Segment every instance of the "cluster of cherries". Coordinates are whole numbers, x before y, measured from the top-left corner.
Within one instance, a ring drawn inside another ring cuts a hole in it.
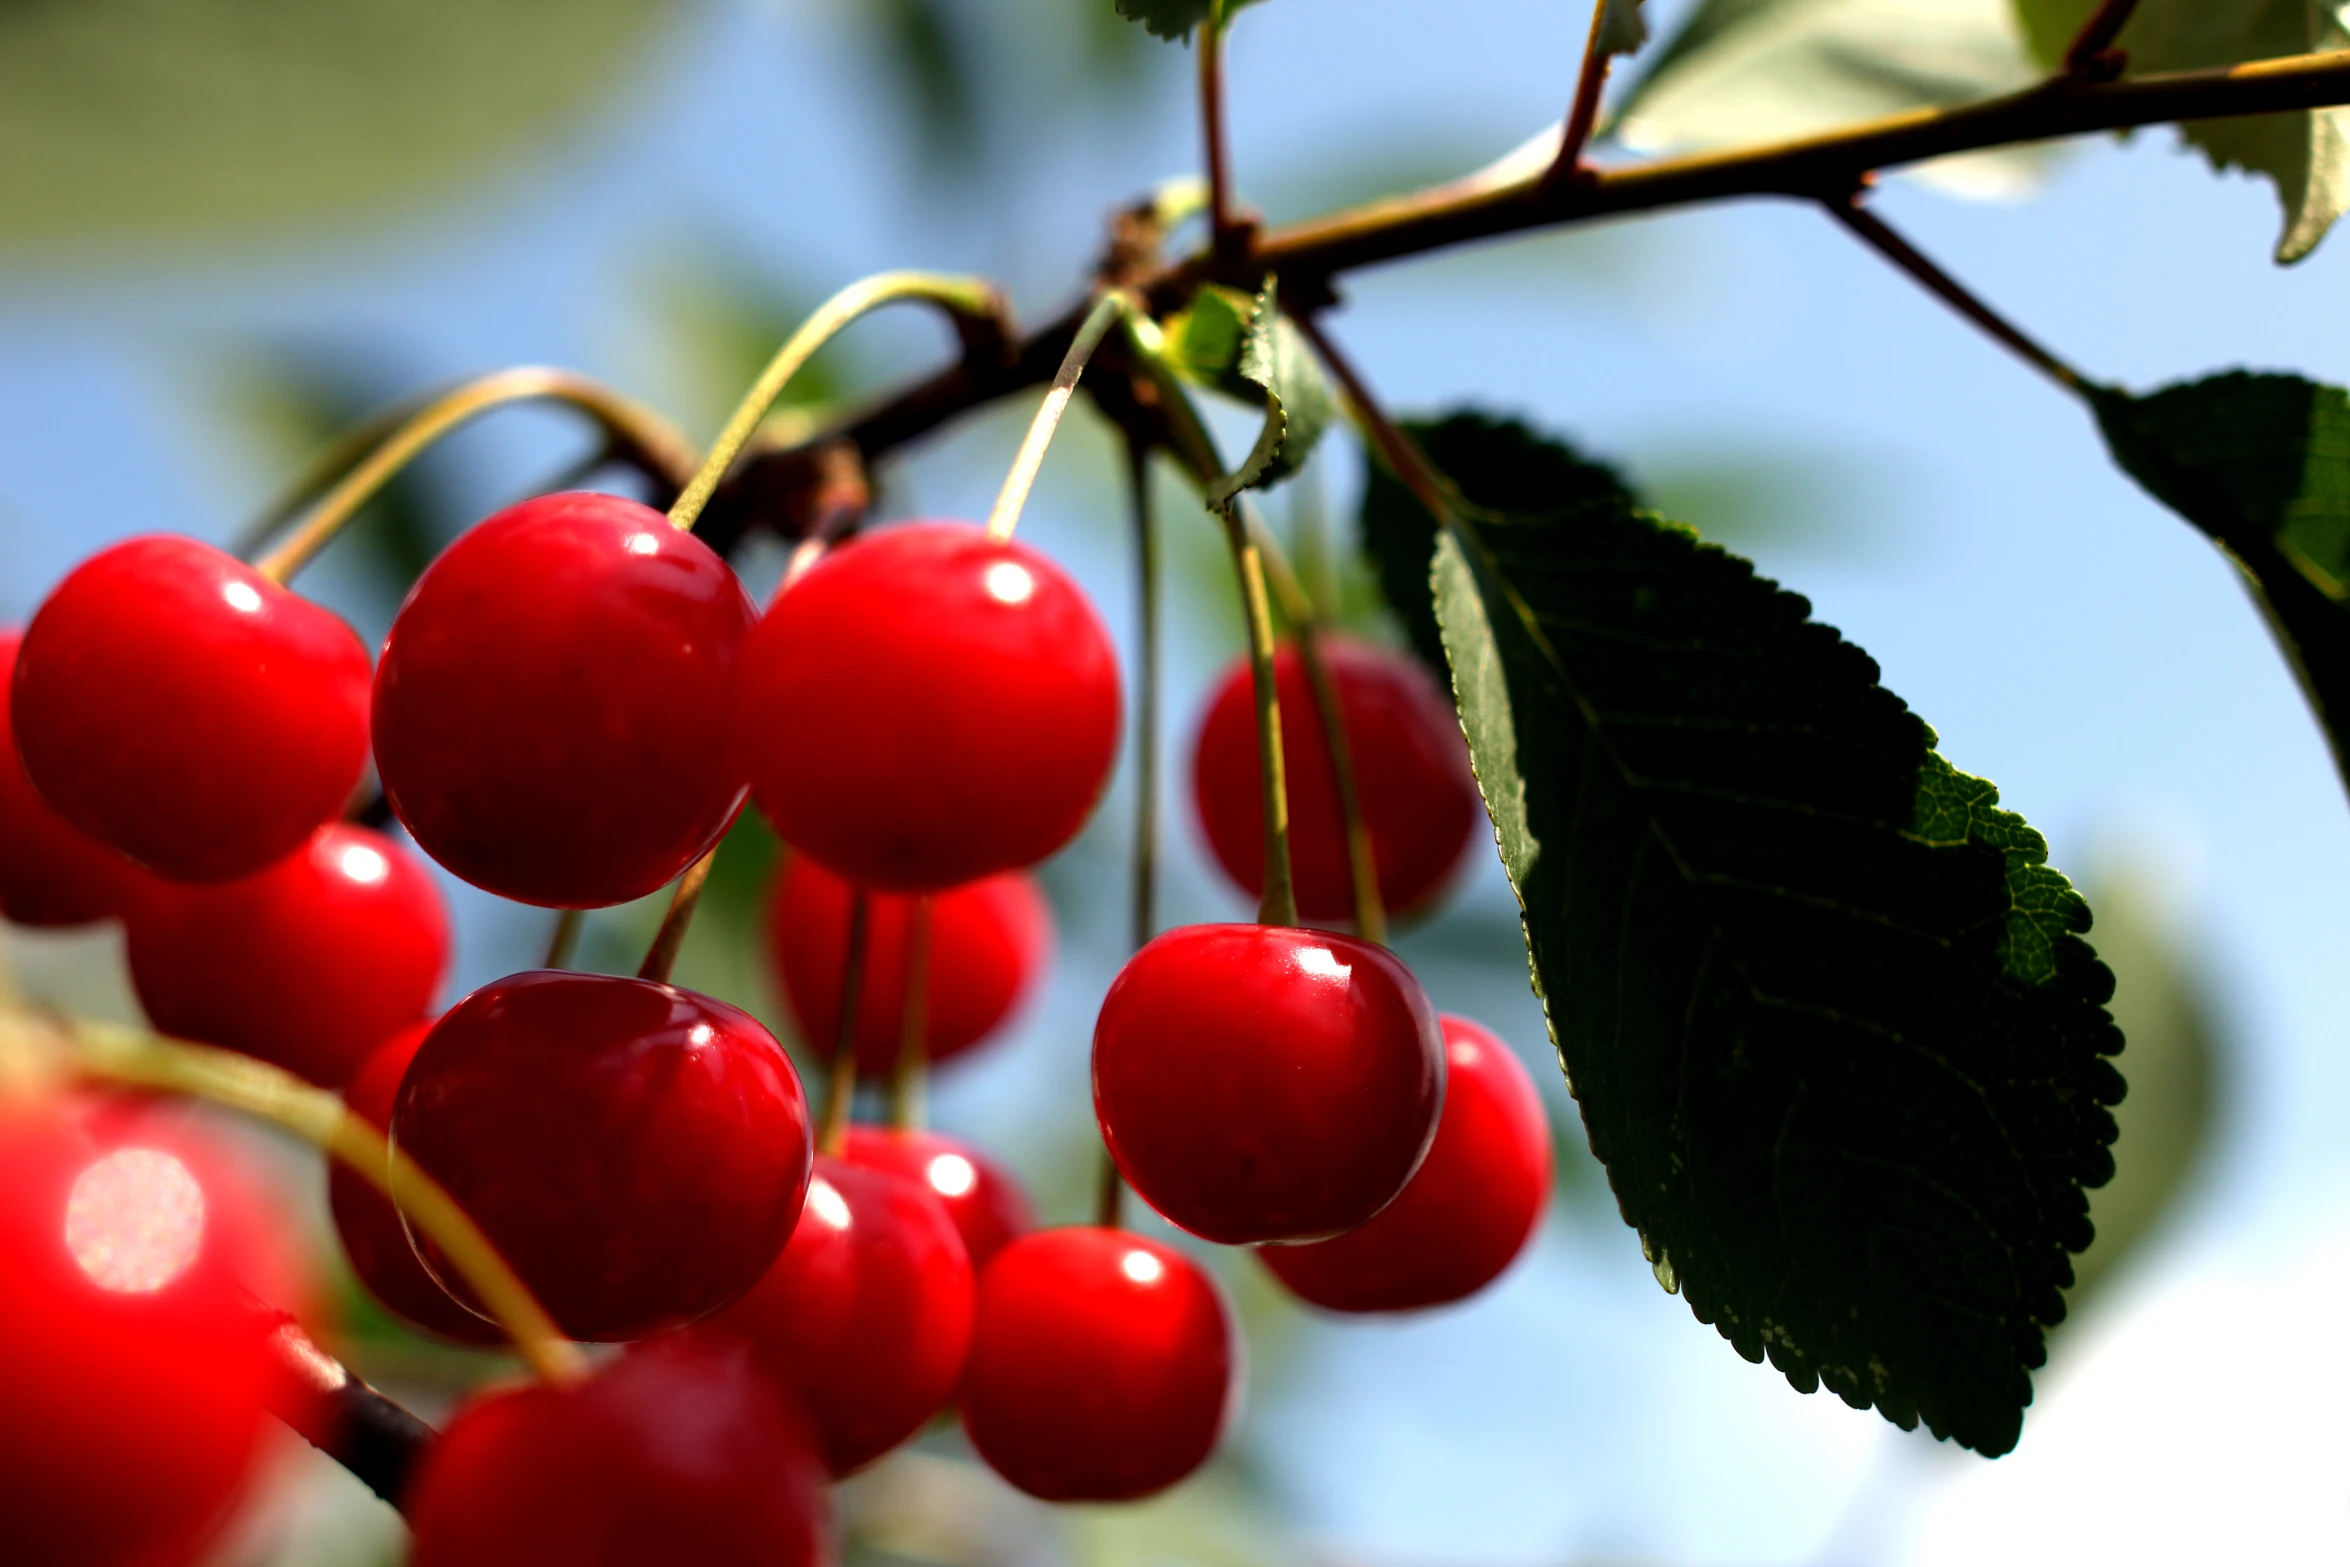
[[[429,1016],[449,955],[448,922],[430,873],[395,840],[342,820],[371,762],[388,804],[422,853],[470,884],[539,907],[588,910],[647,896],[688,871],[754,799],[788,847],[769,920],[778,977],[810,1040],[848,1035],[863,1071],[892,1068],[919,950],[925,1055],[946,1061],[994,1031],[1044,964],[1050,920],[1025,870],[1071,840],[1107,786],[1122,723],[1118,661],[1095,610],[1049,558],[961,523],[877,528],[831,551],[760,612],[723,558],[652,509],[602,493],[533,498],[463,534],[416,582],[377,658],[331,613],[204,543],[137,537],[85,561],[0,649],[0,912],[22,924],[123,920],[136,994],[160,1031],[249,1053],[337,1090],[467,1212],[567,1336],[628,1346],[580,1380],[482,1394],[436,1440],[408,1497],[417,1567],[553,1560],[826,1560],[826,1482],[872,1463],[954,1405],[976,1452],[1015,1486],[1049,1500],[1133,1499],[1175,1484],[1209,1457],[1235,1406],[1240,1361],[1228,1302],[1187,1252],[1112,1226],[1037,1229],[1019,1186],[977,1150],[938,1134],[853,1125],[821,1150],[792,1061],[752,1016],[661,980],[547,969],[508,976]],[[1326,930],[1236,923],[1171,929],[1134,955],[1102,1004],[1092,1059],[1099,1126],[1123,1179],[1168,1221],[1209,1241],[1248,1246],[1300,1298],[1337,1311],[1399,1311],[1460,1299],[1498,1276],[1536,1225],[1549,1182],[1548,1128],[1525,1070],[1490,1033],[1436,1013],[1407,967],[1382,945]],[[0,1514],[37,1560],[77,1567],[184,1560],[234,1496],[272,1387],[262,1213],[210,1149],[116,1101],[0,1099],[0,1412],[42,1448],[0,1467]],[[1365,645],[1324,637],[1382,888],[1403,909],[1436,895],[1480,814],[1452,711],[1418,666]],[[331,1211],[355,1273],[399,1317],[462,1343],[503,1340],[464,1277],[395,1203],[338,1169]],[[1293,651],[1277,660],[1302,917],[1343,920],[1352,889],[1329,752]],[[1253,702],[1245,664],[1219,690],[1194,752],[1197,808],[1218,859],[1253,891],[1263,854]],[[851,924],[861,925],[863,989],[845,995]]]

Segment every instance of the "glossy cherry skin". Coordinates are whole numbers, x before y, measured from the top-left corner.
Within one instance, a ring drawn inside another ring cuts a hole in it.
[[[770,1381],[750,1372],[738,1348],[672,1336],[629,1349],[573,1388],[526,1385],[488,1393],[469,1404],[427,1453],[405,1504],[413,1530],[409,1567],[823,1567],[835,1560],[828,1493],[802,1419]]]
[[[1050,907],[1030,876],[1009,871],[941,892],[932,899],[925,1037],[928,1061],[935,1066],[963,1054],[995,1031],[1029,993],[1049,962],[1053,935]],[[827,1058],[836,1045],[853,888],[806,856],[793,855],[778,874],[767,930],[770,963],[803,1037]],[[859,1073],[879,1078],[894,1068],[903,1028],[915,896],[878,893],[868,895],[867,946],[856,1028]]]
[[[1050,1501],[1122,1501],[1148,1496],[1185,1479],[1210,1457],[1237,1407],[1241,1367],[1231,1308],[1213,1279],[1181,1252],[1130,1233],[1089,1227],[1038,1231],[1006,1247],[981,1276],[975,1338],[960,1400],[965,1431],[982,1458],[1012,1485]]]
[[[1345,637],[1325,635],[1319,649],[1337,692],[1383,903],[1395,913],[1408,913],[1435,898],[1449,881],[1484,814],[1457,716],[1429,673],[1415,660]],[[1352,880],[1331,755],[1308,680],[1295,646],[1285,643],[1276,652],[1275,670],[1290,813],[1292,872],[1301,917],[1318,923],[1352,918]],[[1225,675],[1202,720],[1193,758],[1193,803],[1219,865],[1252,897],[1262,893],[1263,833],[1251,670],[1244,658]]]
[[[1050,560],[1016,541],[994,542],[966,523],[921,522],[870,533],[832,552],[778,598],[746,646],[739,688],[738,735],[757,801],[788,844],[856,883],[888,892],[936,891],[1043,860],[1075,836],[1108,781],[1119,738],[1119,675],[1109,635],[1079,587]]]
[[[329,1165],[328,1192],[332,1220],[352,1270],[369,1294],[391,1314],[424,1332],[459,1343],[485,1346],[505,1343],[504,1332],[451,1297],[420,1263],[397,1210],[379,1188],[337,1160]],[[391,1036],[375,1049],[342,1092],[346,1108],[380,1130],[387,1129],[399,1085],[431,1025],[423,1020]]]
[[[0,917],[21,926],[70,927],[122,915],[150,877],[113,848],[77,829],[44,802],[25,775],[15,747],[7,698],[22,632],[0,628]]]
[[[268,1336],[275,1328],[247,1288],[268,1288],[276,1233],[249,1188],[227,1177],[218,1150],[185,1129],[109,1123],[108,1114],[79,1115],[19,1100],[0,1105],[0,1340],[0,1506],[7,1560],[50,1567],[142,1567],[186,1561],[210,1538],[248,1481],[269,1423],[264,1401],[274,1386]]]
[[[1194,1234],[1226,1244],[1322,1238],[1359,1226],[1393,1199],[1416,1170],[1435,1132],[1444,1092],[1443,1046],[1434,1010],[1408,968],[1384,947],[1328,932],[1256,925],[1200,925],[1167,931],[1140,950],[1113,982],[1097,1020],[1093,1051],[1094,1103],[1107,1146],[1129,1184],[1160,1214]]]
[[[365,828],[337,824],[319,828],[302,850],[252,877],[206,886],[159,886],[138,902],[128,921],[128,967],[142,1007],[159,1032],[256,1055],[331,1088],[349,1079],[376,1044],[425,1015],[447,970],[451,936],[443,899],[428,869],[392,839]]]
[[[973,1326],[974,1275],[958,1230],[928,1186],[889,1171],[819,1155],[801,1220],[784,1252],[751,1292],[701,1330],[744,1339],[759,1364],[791,1390],[815,1427],[818,1448],[835,1476],[852,1473],[912,1437],[951,1398],[967,1357]]]
[[[960,1232],[974,1271],[982,1269],[1005,1245],[1034,1228],[1034,1209],[1027,1195],[1011,1175],[966,1142],[937,1132],[852,1125],[847,1132],[841,1156],[850,1163],[899,1174],[928,1187]]]
[[[377,763],[391,806],[427,854],[467,882],[518,901],[553,907],[601,907],[641,897],[668,883],[722,835],[745,799],[744,776],[728,742],[736,658],[757,611],[724,560],[643,504],[599,493],[538,496],[490,517],[460,538],[420,577],[394,621],[378,669],[373,702]]]
[[[214,547],[183,537],[150,534],[110,546],[71,572],[41,606],[23,636],[13,677],[10,716],[25,772],[45,800],[76,826],[167,878],[206,883],[249,875],[297,850],[316,827],[338,816],[360,778],[368,752],[368,657],[356,634],[332,613],[272,582]]]
[[[799,1216],[812,1158],[807,1108],[797,1075],[776,1040],[748,1014],[704,996],[647,980],[540,970],[498,980],[462,1000],[433,1026],[405,1074],[394,1104],[392,1136],[476,1221],[558,1323],[574,1338],[605,1342],[638,1338],[718,1312],[748,1290],[775,1261]],[[428,1245],[419,1253],[444,1287],[471,1303]]]
[[[1494,1281],[1518,1255],[1542,1218],[1553,1174],[1550,1128],[1533,1080],[1508,1046],[1480,1025],[1448,1015],[1440,1020],[1446,1044],[1447,1078],[1442,1118],[1427,1157],[1400,1195],[1365,1225],[1335,1238],[1311,1244],[1263,1247],[1257,1255],[1296,1296],[1329,1310],[1358,1313],[1418,1310],[1464,1299]]]

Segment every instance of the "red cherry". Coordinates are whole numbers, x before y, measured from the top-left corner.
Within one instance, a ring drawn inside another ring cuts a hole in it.
[[[220,1152],[188,1131],[13,1103],[0,1106],[0,1340],[0,1508],[7,1560],[50,1567],[145,1567],[186,1560],[217,1530],[252,1471],[267,1424],[264,1400],[275,1385],[268,1343],[274,1324],[244,1287],[269,1277],[271,1232],[247,1190],[224,1172]]]
[[[692,1339],[671,1338],[631,1348],[575,1387],[527,1386],[489,1393],[468,1405],[427,1453],[406,1502],[413,1531],[410,1567],[824,1567],[835,1559],[825,1479],[801,1420],[771,1383],[748,1372],[739,1349]]]
[[[1444,1092],[1443,1045],[1435,1014],[1410,970],[1386,948],[1338,934],[1262,925],[1201,925],[1167,931],[1139,950],[1113,983],[1098,1014],[1093,1053],[1094,1104],[1109,1150],[1134,1190],[1172,1223],[1225,1244],[1323,1238],[1359,1226],[1394,1198],[1417,1168],[1435,1132]]]
[[[947,1403],[963,1370],[972,1332],[974,1284],[969,1257],[954,1223],[926,1186],[891,1172],[820,1155],[800,1221],[783,1253],[750,1293],[710,1323],[708,1331],[743,1337],[759,1363],[793,1391],[815,1426],[819,1446],[833,1475],[850,1474],[906,1441]]]
[[[209,545],[184,537],[151,534],[116,544],[81,564],[50,594],[24,634],[13,677],[11,718],[26,773],[47,802],[76,826],[169,878],[201,882],[245,877],[297,850],[317,826],[338,816],[361,776],[368,750],[366,649],[343,621]]]
[[[936,891],[1040,861],[1074,837],[1107,783],[1119,736],[1119,676],[1108,634],[1078,586],[1048,558],[1014,541],[996,542],[967,524],[922,521],[866,535],[830,553],[778,599],[745,646],[737,730],[757,800],[786,842],[853,881],[889,892]]]
[[[926,1186],[953,1221],[964,1242],[974,1270],[982,1269],[1006,1244],[1034,1228],[1034,1210],[1026,1194],[1012,1176],[969,1144],[936,1132],[853,1125],[848,1129],[841,1156],[852,1164],[893,1172]]]
[[[1441,1018],[1447,1061],[1445,1099],[1438,1131],[1423,1164],[1399,1196],[1361,1228],[1310,1245],[1266,1246],[1257,1255],[1294,1294],[1326,1309],[1348,1312],[1408,1311],[1458,1301],[1487,1286],[1505,1270],[1533,1233],[1546,1203],[1552,1174],[1550,1128],[1533,1081],[1510,1048],[1485,1028],[1456,1016]]]
[[[492,1345],[505,1343],[505,1333],[452,1298],[419,1262],[397,1210],[377,1187],[337,1161],[330,1166],[328,1193],[333,1222],[352,1270],[375,1300],[400,1319],[431,1334],[465,1344]],[[380,1130],[387,1129],[399,1084],[432,1025],[419,1022],[385,1040],[368,1058],[343,1092],[346,1108]]]
[[[1238,1401],[1239,1361],[1231,1311],[1215,1281],[1181,1252],[1129,1233],[1100,1228],[1064,1228],[1033,1233],[1007,1247],[982,1274],[973,1347],[961,1394],[964,1428],[981,1457],[1005,1479],[1030,1494],[1052,1501],[1120,1501],[1151,1495],[1187,1477],[1212,1454]]]
[[[49,807],[33,788],[18,759],[9,716],[9,689],[22,632],[0,628],[0,917],[24,926],[59,927],[80,925],[123,914],[146,876],[119,852],[80,831]]]
[[[1337,693],[1383,902],[1397,912],[1409,912],[1441,893],[1484,814],[1457,717],[1429,673],[1417,661],[1352,639],[1325,634],[1319,648]],[[1337,921],[1353,916],[1352,881],[1331,756],[1301,659],[1286,642],[1276,652],[1275,670],[1288,789],[1292,870],[1300,914],[1310,921]],[[1225,675],[1202,720],[1193,760],[1193,798],[1209,844],[1227,874],[1254,897],[1263,889],[1263,833],[1251,670],[1244,658]]]
[[[936,894],[932,901],[926,1023],[927,1057],[935,1065],[959,1055],[990,1034],[1021,1001],[1048,964],[1053,935],[1049,905],[1026,873],[1006,872]],[[770,961],[803,1037],[828,1055],[836,1042],[853,888],[806,856],[789,856],[776,882],[769,928]],[[916,898],[904,895],[870,894],[868,904],[867,946],[856,1033],[859,1073],[879,1077],[894,1068],[902,1030],[908,980],[909,930]]]
[[[714,1313],[747,1291],[776,1259],[800,1212],[811,1162],[809,1119],[798,1077],[774,1037],[746,1013],[704,996],[646,980],[542,970],[502,978],[464,998],[432,1027],[401,1082],[392,1117],[392,1136],[475,1220],[559,1324],[574,1338],[597,1341],[637,1338]],[[420,1253],[444,1287],[471,1303],[429,1246]]]
[[[337,824],[319,828],[302,851],[249,878],[204,887],[160,886],[139,902],[128,921],[128,965],[141,1006],[160,1032],[231,1048],[279,1064],[330,1088],[344,1082],[383,1038],[424,1015],[447,969],[451,936],[442,897],[429,872],[393,840],[365,828]]]
[[[735,658],[757,612],[724,560],[645,505],[601,493],[538,496],[490,517],[456,541],[418,580],[395,620],[383,652],[373,700],[378,765],[390,804],[427,854],[469,883],[520,901],[554,907],[601,907],[644,896],[670,881],[720,837],[744,800],[744,775],[728,744]]]

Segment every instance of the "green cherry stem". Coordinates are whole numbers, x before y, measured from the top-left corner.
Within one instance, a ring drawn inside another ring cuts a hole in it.
[[[1337,689],[1322,653],[1323,620],[1319,608],[1263,523],[1252,511],[1247,518],[1274,594],[1291,629],[1326,747],[1330,752],[1343,836],[1347,850],[1354,914],[1359,935],[1383,946],[1387,937],[1387,920],[1379,888],[1372,840],[1360,800],[1359,778]]]
[[[518,367],[476,378],[427,403],[373,443],[318,502],[297,530],[253,564],[256,572],[285,584],[359,513],[360,509],[416,457],[447,434],[498,407],[525,401],[557,401],[585,411],[602,427],[611,442],[672,484],[682,482],[694,463],[690,448],[676,431],[651,410],[586,377],[554,368]],[[350,440],[326,455],[330,458],[346,456],[361,443]],[[312,476],[328,467],[323,461]]]
[[[267,1063],[233,1052],[166,1039],[116,1025],[82,1022],[72,1025],[73,1062],[89,1075],[120,1084],[170,1091],[220,1104],[281,1127],[330,1154],[382,1192],[449,1260],[538,1375],[554,1384],[570,1383],[585,1374],[585,1362],[487,1238],[442,1187],[363,1118],[347,1113],[339,1098]]]
[[[720,846],[714,845],[683,872],[674,887],[669,905],[637,974],[639,979],[667,984]]]
[[[906,942],[905,981],[900,1038],[889,1091],[890,1116],[893,1127],[904,1132],[921,1131],[924,1125],[928,1058],[927,1034],[932,961],[932,895],[917,896],[909,916]]]
[[[1248,641],[1259,755],[1265,855],[1259,923],[1294,927],[1298,921],[1290,857],[1286,773],[1274,665],[1274,642],[1263,555],[1235,500],[1215,510],[1224,529],[1238,580]],[[1204,487],[1226,472],[1211,436],[1165,353],[1163,336],[1148,318],[1129,317],[1129,338],[1156,389],[1180,458]]]
[[[818,1152],[837,1155],[843,1146],[853,1104],[857,1075],[856,1031],[867,958],[870,918],[870,897],[863,888],[855,888],[852,895],[843,964],[842,983],[835,1040],[817,1138]]]
[[[890,271],[849,284],[824,303],[791,334],[751,387],[668,513],[672,525],[682,530],[690,529],[776,399],[792,379],[828,341],[865,314],[892,302],[917,300],[935,304],[960,317],[997,324],[1004,317],[1001,297],[992,285],[976,278],[914,271]]]
[[[1081,323],[1009,469],[985,526],[990,539],[1009,540],[1040,470],[1046,452],[1074,394],[1080,376],[1112,324],[1137,308],[1132,298],[1121,290],[1103,292]]]
[[[550,934],[541,967],[550,970],[566,968],[575,949],[584,920],[583,911],[575,908],[567,908],[560,911]]]

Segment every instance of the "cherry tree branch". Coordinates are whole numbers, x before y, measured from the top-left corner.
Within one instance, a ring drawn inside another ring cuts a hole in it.
[[[267,1319],[278,1372],[278,1391],[273,1410],[286,1425],[396,1508],[401,1508],[409,1481],[424,1450],[436,1435],[433,1428],[317,1347],[289,1314],[256,1302],[255,1309]]]
[[[2100,5],[2084,24],[2066,51],[2065,70],[2074,77],[2109,80],[2118,76],[2126,65],[2126,57],[2114,49],[2115,41],[2135,12],[2139,0],[2103,0]]]
[[[1277,269],[1294,310],[1329,303],[1331,280],[1347,272],[1484,240],[1571,226],[1607,217],[1757,196],[1841,202],[1875,172],[1954,154],[2143,126],[2350,104],[2350,51],[2333,51],[2215,69],[2103,81],[2061,76],[2013,94],[1953,108],[1920,110],[1871,120],[1830,133],[1587,172],[1577,180],[1547,182],[1542,174],[1501,183],[1474,177],[1254,234],[1238,260],[1219,259],[1213,248],[1123,277],[1154,313],[1179,305],[1200,282],[1221,279],[1250,285]],[[741,464],[697,531],[728,542],[757,521],[753,498],[802,482],[818,447],[844,441],[868,463],[981,406],[1050,381],[1083,320],[1083,303],[1000,350],[967,353],[958,363],[859,409],[803,445],[763,454]]]
[[[1562,135],[1557,155],[1544,178],[1547,184],[1572,179],[1582,171],[1582,158],[1597,122],[1600,101],[1613,57],[1604,46],[1610,0],[1594,0],[1593,12],[1573,100],[1562,127]]]

